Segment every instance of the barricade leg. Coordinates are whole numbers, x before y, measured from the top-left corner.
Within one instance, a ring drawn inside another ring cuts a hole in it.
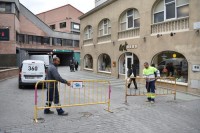
[[[36,122],[37,124],[38,120],[38,118],[37,120],[38,116],[37,106],[34,106],[34,122]]]

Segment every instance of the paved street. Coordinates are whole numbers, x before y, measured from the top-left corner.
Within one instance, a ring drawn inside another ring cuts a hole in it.
[[[43,111],[39,111],[39,118],[45,119],[37,123],[33,123],[34,101],[34,89],[30,88],[24,89],[18,89],[17,84],[18,77],[1,81],[0,82],[0,133],[71,133],[156,133],[200,133],[200,97],[190,95],[181,93],[177,93],[177,100],[173,101],[173,96],[160,96],[156,97],[156,104],[145,103],[146,97],[128,97],[128,104],[124,104],[125,99],[124,96],[124,81],[113,77],[83,71],[73,72],[69,72],[69,68],[60,66],[59,71],[63,77],[70,80],[97,79],[105,79],[110,81],[112,86],[111,103],[111,109],[114,113],[109,113],[105,111],[106,105],[98,105],[64,108],[65,110],[69,112],[69,116],[58,116],[56,113],[52,115],[44,115]]]

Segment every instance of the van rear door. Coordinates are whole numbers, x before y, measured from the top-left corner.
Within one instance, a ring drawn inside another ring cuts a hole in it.
[[[22,82],[29,83],[35,83],[40,80],[44,80],[45,78],[45,68],[44,63],[39,62],[35,61],[30,61],[32,62],[24,63],[22,67],[22,71],[21,75],[22,74],[21,76]]]

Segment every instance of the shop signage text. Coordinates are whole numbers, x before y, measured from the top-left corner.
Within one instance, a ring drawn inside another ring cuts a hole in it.
[[[136,45],[128,45],[128,43],[126,41],[124,45],[122,44],[120,44],[119,49],[119,51],[127,51],[127,49],[137,49],[138,46]]]

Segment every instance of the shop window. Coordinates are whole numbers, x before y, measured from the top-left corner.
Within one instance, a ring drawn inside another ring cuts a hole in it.
[[[123,14],[122,15],[120,19],[120,27],[121,31],[122,31],[126,30],[140,27],[140,19],[138,10],[134,9],[129,9],[128,11]]]
[[[160,0],[158,4],[154,7],[153,18],[154,16],[154,23],[162,22],[167,20],[180,18],[183,17],[188,17],[189,15],[189,0]]]
[[[154,58],[152,60],[152,64],[155,64],[156,68],[160,71],[161,77],[175,77],[177,82],[182,82],[187,83],[188,81],[188,63],[186,59],[182,54],[172,51],[164,51],[154,56]],[[166,70],[167,68],[167,72]]]
[[[125,54],[122,54],[119,59],[119,74],[125,74]]]
[[[91,69],[93,69],[93,59],[91,55],[87,54],[86,56],[85,54],[84,61],[84,68]]]
[[[98,59],[98,70],[100,71],[111,72],[111,60],[109,56],[110,55],[105,54],[101,54]]]

